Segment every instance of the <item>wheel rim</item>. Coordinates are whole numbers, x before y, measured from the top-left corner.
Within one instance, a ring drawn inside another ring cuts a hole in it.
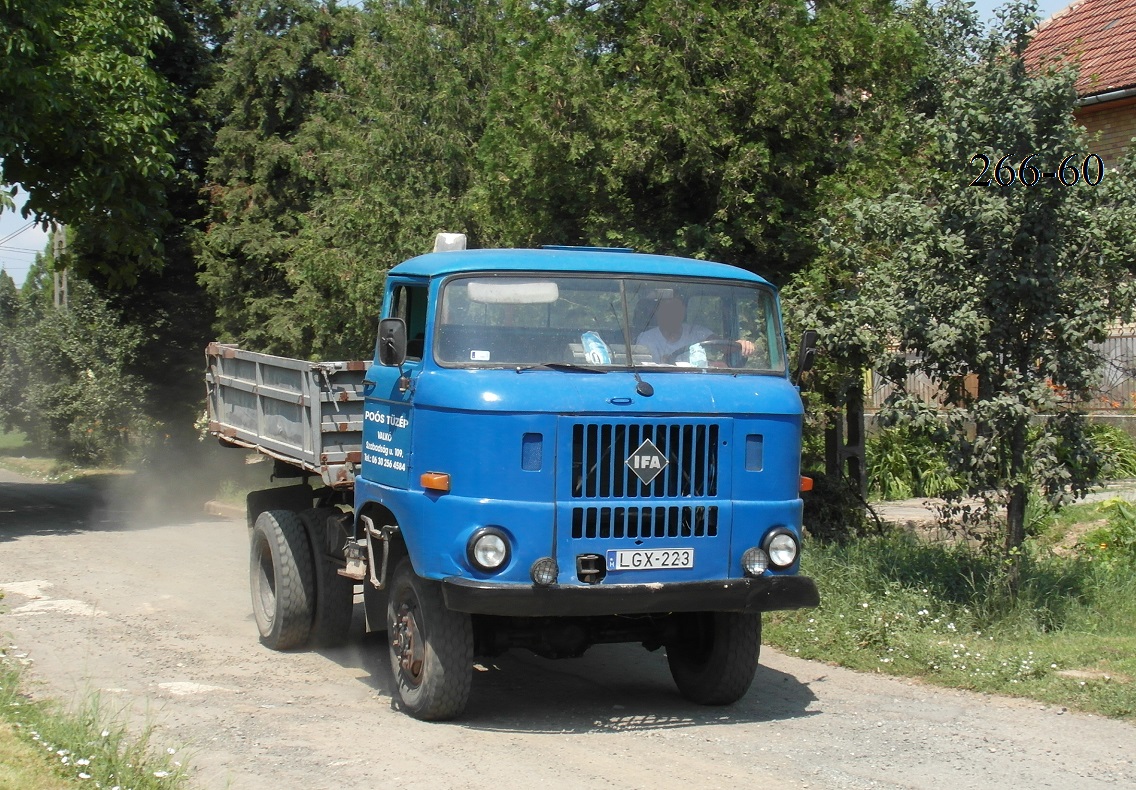
[[[395,632],[392,639],[393,648],[401,671],[411,686],[416,687],[421,683],[425,649],[424,642],[418,622],[416,610],[407,602],[403,602],[398,609],[395,620]]]
[[[257,565],[258,569],[256,577],[258,598],[262,614],[270,624],[274,618],[276,601],[275,584],[275,575],[271,555],[261,543],[258,550]]]

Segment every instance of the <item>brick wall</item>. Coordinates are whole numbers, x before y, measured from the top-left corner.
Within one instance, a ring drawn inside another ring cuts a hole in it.
[[[1091,141],[1088,153],[1097,153],[1108,167],[1115,166],[1133,137],[1136,137],[1136,97],[1122,100],[1083,107],[1076,111],[1075,118],[1087,128]]]

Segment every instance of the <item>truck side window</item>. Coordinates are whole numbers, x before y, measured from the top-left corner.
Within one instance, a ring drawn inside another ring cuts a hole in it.
[[[410,286],[400,285],[395,288],[394,301],[391,317],[401,318],[406,322],[408,342],[407,349],[407,358],[413,360],[422,360],[427,312],[427,288],[423,286]]]

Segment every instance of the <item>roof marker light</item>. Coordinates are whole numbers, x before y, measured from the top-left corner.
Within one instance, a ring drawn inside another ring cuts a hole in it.
[[[437,234],[433,252],[459,251],[467,250],[467,238],[465,233],[449,233],[443,232]]]

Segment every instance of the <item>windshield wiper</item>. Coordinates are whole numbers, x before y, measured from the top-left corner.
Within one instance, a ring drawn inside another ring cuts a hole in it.
[[[650,383],[643,381],[634,365],[632,338],[630,332],[630,325],[626,287],[624,279],[619,280],[622,311],[622,319],[621,326],[625,341],[627,369],[633,376],[636,382],[635,392],[644,397],[651,397],[655,391]]]
[[[517,374],[528,370],[541,369],[546,369],[566,371],[576,371],[602,374],[609,371],[587,366],[571,363],[552,361],[519,366],[515,368]]]

